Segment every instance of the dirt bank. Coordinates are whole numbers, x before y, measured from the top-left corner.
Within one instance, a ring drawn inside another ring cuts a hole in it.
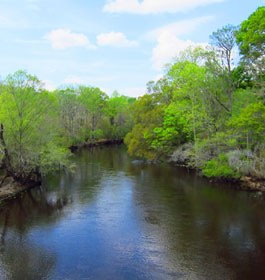
[[[40,185],[39,183],[33,184],[24,185],[17,182],[12,178],[11,177],[3,178],[5,177],[0,177],[1,186],[0,187],[0,203],[1,203],[6,200],[14,198],[21,193],[28,190],[29,189]]]

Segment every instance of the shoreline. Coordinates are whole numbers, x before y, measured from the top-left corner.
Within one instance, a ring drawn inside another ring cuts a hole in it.
[[[243,176],[239,179],[225,178],[209,178],[204,176],[200,174],[200,176],[206,178],[209,182],[214,183],[222,183],[222,184],[226,183],[230,185],[229,188],[234,188],[238,190],[252,192],[265,192],[265,180],[260,179],[249,176]],[[26,191],[41,185],[39,182],[26,184],[22,184],[16,181],[11,177],[7,177],[3,182],[0,188],[0,207],[3,202],[16,198],[20,194]],[[91,148],[103,146],[118,145],[122,144],[124,140],[115,140],[103,139],[93,142],[86,142],[78,145],[74,145],[69,148],[73,153],[83,148]],[[171,161],[167,161],[168,163],[173,165],[177,167],[181,167],[186,169],[192,171],[198,172],[199,170],[195,169],[183,164],[179,164],[175,162]],[[4,178],[0,177],[0,181]]]
[[[101,139],[103,140],[99,140],[92,142],[86,142],[79,144],[70,146],[71,153],[83,148],[92,148],[100,146],[118,145],[123,143],[123,140],[121,139],[109,140],[111,139]]]
[[[22,193],[27,191],[33,188],[40,186],[41,184],[40,182],[24,184],[22,184],[16,181],[11,177],[6,177],[2,183],[2,186],[0,186],[0,206],[5,202],[7,201],[15,198]],[[104,139],[93,142],[87,142],[80,144],[71,146],[69,149],[73,152],[83,148],[90,148],[102,146],[106,146],[118,144],[122,144],[124,140],[115,140]],[[0,182],[3,180],[4,176],[0,178]]]
[[[265,192],[265,180],[246,175],[242,176],[238,179],[232,178],[218,177],[220,178],[210,178],[203,175],[202,174],[200,169],[193,168],[189,166],[184,164],[180,164],[176,162],[168,160],[167,162],[177,167],[181,167],[187,169],[187,170],[197,172],[199,175],[207,180],[212,183],[219,183],[224,184],[226,183],[230,185],[229,187],[238,190],[252,192]]]
[[[11,177],[7,177],[0,188],[0,205],[1,207],[3,203],[7,201],[15,198],[22,193],[27,191],[33,188],[37,187],[41,185],[39,182],[26,184],[22,184],[16,181]]]

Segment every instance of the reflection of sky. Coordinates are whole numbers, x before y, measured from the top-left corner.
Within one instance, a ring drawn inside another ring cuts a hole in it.
[[[18,255],[34,253],[40,261],[34,263],[35,267],[25,266],[25,270],[36,269],[38,265],[52,259],[54,263],[47,280],[62,279],[172,279],[247,279],[254,267],[258,276],[264,271],[261,261],[265,259],[264,255],[259,249],[264,245],[264,199],[243,193],[215,188],[205,181],[166,165],[158,165],[134,164],[127,158],[122,150],[108,148],[108,154],[101,150],[96,150],[92,153],[87,152],[81,155],[76,175],[65,174],[48,180],[46,186],[47,191],[42,193],[37,205],[29,205],[30,200],[25,200],[26,205],[21,205],[28,214],[22,222],[20,208],[12,217],[14,226],[16,218],[18,223],[25,222],[26,230],[21,233],[13,228],[8,229],[6,244],[12,244],[13,240],[18,240],[16,248]],[[50,212],[37,211],[38,206],[53,205]],[[60,201],[64,199],[68,202],[61,207]],[[246,269],[246,273],[242,273],[242,268]]]
[[[122,171],[115,174],[106,172],[99,181],[97,188],[102,190],[96,195],[96,199],[90,203],[81,205],[76,201],[67,209],[63,210],[67,217],[62,220],[54,227],[44,229],[40,228],[31,233],[33,242],[47,247],[47,240],[49,240],[48,249],[55,252],[57,256],[57,265],[54,277],[58,275],[71,279],[78,268],[78,275],[81,277],[89,274],[100,275],[118,275],[123,279],[123,276],[141,275],[142,279],[149,279],[152,274],[152,270],[156,269],[159,275],[160,266],[163,261],[159,255],[160,247],[147,232],[143,232],[140,225],[141,221],[138,211],[134,204],[133,197],[134,186],[135,182],[130,178],[126,177]]]

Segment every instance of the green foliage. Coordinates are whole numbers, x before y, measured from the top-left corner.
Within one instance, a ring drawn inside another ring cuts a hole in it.
[[[254,13],[249,16],[249,18],[241,23],[240,28],[236,34],[237,41],[241,54],[248,57],[252,57],[256,59],[264,56],[265,52],[265,7],[263,6],[257,9]]]
[[[6,151],[5,159],[8,166],[8,172],[19,178],[26,178],[39,169],[43,175],[48,171],[46,164],[42,165],[42,155],[43,151],[47,150],[47,147],[53,145],[53,150],[60,149],[60,144],[56,140],[59,135],[58,123],[57,104],[55,96],[42,89],[42,83],[34,76],[30,75],[23,71],[19,71],[11,75],[9,75],[1,87],[0,102],[0,121],[3,127],[3,138],[1,142],[2,149]],[[46,161],[49,161],[49,166],[54,166],[61,161],[53,156],[46,157]]]
[[[28,180],[39,180],[40,176],[56,170],[60,168],[71,168],[69,161],[70,154],[69,147],[73,145],[77,145],[86,141],[94,141],[106,138],[111,139],[122,139],[132,126],[132,116],[130,108],[133,106],[134,99],[123,96],[117,94],[110,98],[103,92],[97,88],[83,86],[77,87],[70,87],[50,92],[44,90],[41,82],[38,78],[23,71],[20,71],[8,76],[0,86],[0,157],[6,168],[8,173],[16,179],[25,182]]]
[[[72,163],[71,165],[70,158],[71,154],[69,149],[65,147],[60,146],[57,144],[50,142],[45,146],[41,148],[39,159],[38,162],[34,163],[40,168],[40,173],[45,174],[50,173],[63,168],[68,168],[66,169],[70,170],[74,167]]]
[[[245,63],[240,63],[237,67],[232,70],[231,74],[233,85],[237,88],[245,89],[250,88],[254,87],[253,86],[252,76],[249,74],[247,68],[244,64]]]
[[[157,155],[153,148],[151,147],[150,146],[148,137],[150,133],[147,128],[146,128],[140,124],[136,124],[133,128],[131,132],[127,134],[124,141],[125,143],[128,147],[128,151],[130,155],[135,156],[141,158],[145,158],[149,160],[155,160],[157,157]]]
[[[221,154],[216,158],[212,159],[208,161],[202,169],[203,174],[207,177],[226,178],[239,178],[239,174],[232,168],[230,167],[228,163],[228,159],[226,155],[222,154]]]
[[[242,55],[241,60],[244,64],[247,71],[246,72],[252,74],[252,80],[255,80],[256,84],[256,87],[261,88],[262,94],[264,98],[265,71],[265,7],[263,6],[258,8],[255,12],[250,15],[248,19],[242,22],[238,31],[236,35],[238,46]]]
[[[147,93],[137,99],[124,96],[116,91],[110,97],[98,88],[85,86],[62,88],[53,92],[46,91],[38,78],[22,71],[9,75],[0,86],[0,157],[9,173],[16,178],[28,178],[39,173],[43,174],[69,166],[69,155],[68,147],[85,142],[91,142],[103,139],[124,139],[130,155],[151,160],[161,159],[171,156],[172,160],[202,170],[204,175],[208,177],[236,178],[240,175],[250,175],[265,179],[264,167],[265,136],[265,7],[260,7],[246,20],[242,23],[238,29],[230,25],[224,26],[212,34],[211,41],[214,48],[191,47],[184,51],[169,65],[163,78],[156,82],[150,81],[147,85]],[[235,45],[236,40],[242,56],[239,65],[233,69],[232,51]]]
[[[258,102],[249,105],[242,109],[238,115],[232,117],[229,123],[230,127],[237,133],[237,138],[239,138],[240,144],[244,146],[248,149],[254,145],[254,146],[264,141],[265,137],[265,106],[262,102]]]
[[[139,98],[134,104],[133,110],[134,120],[134,127],[125,139],[130,154],[135,156],[155,160],[166,156],[171,156],[171,160],[202,170],[206,177],[238,178],[238,176],[250,174],[261,178],[265,177],[262,169],[265,163],[262,157],[265,151],[265,88],[264,69],[265,29],[264,14],[265,8],[261,7],[246,20],[241,25],[239,29],[230,25],[225,26],[212,34],[211,39],[214,49],[194,48],[190,47],[176,58],[172,64],[167,65],[167,71],[164,77],[156,82],[152,81],[147,84],[147,94]],[[232,65],[233,61],[232,54],[236,41],[238,42],[242,57],[239,65],[233,69]]]

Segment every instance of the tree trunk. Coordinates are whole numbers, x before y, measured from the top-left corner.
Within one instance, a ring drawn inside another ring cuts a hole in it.
[[[4,154],[3,162],[7,172],[7,174],[13,177],[15,175],[12,168],[10,156],[8,151],[4,137],[4,127],[2,123],[0,125],[0,144],[1,144],[3,148]]]

